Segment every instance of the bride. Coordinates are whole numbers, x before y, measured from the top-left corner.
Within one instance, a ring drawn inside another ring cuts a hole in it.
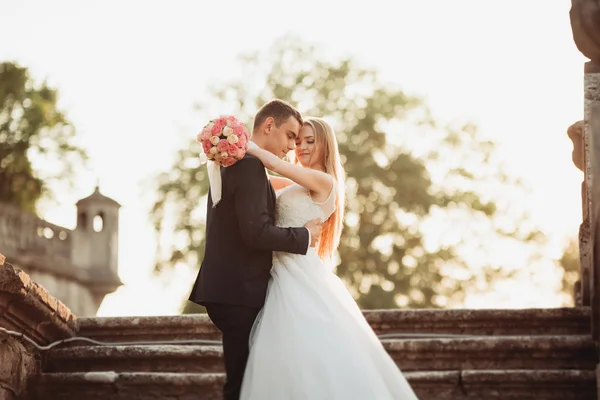
[[[323,119],[307,117],[297,139],[295,164],[288,163],[253,143],[247,151],[261,160],[266,168],[284,177],[270,177],[277,194],[277,226],[303,226],[307,221],[317,218],[325,221],[318,245],[305,255],[275,252],[265,304],[254,325],[250,340],[250,352],[241,392],[241,400],[364,400],[395,400],[418,399],[402,374],[364,318],[362,313],[342,282],[332,271],[332,256],[340,240],[344,207],[344,175],[334,131]]]

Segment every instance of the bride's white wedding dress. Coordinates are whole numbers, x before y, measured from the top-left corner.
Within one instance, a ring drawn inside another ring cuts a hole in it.
[[[272,278],[269,284],[265,305],[255,323],[250,340],[250,353],[244,378],[241,395],[242,400],[403,400],[418,399],[406,380],[364,318],[360,310],[342,282],[311,248],[305,256],[276,252],[273,259]],[[302,226],[310,220],[317,218],[325,219],[331,215],[335,206],[335,189],[324,204],[313,202],[307,190],[296,183],[277,192],[277,226]]]

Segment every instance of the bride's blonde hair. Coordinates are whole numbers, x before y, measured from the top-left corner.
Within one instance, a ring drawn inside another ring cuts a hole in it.
[[[335,210],[331,216],[325,221],[317,248],[317,252],[322,259],[331,259],[339,244],[343,227],[343,223],[345,199],[345,173],[342,167],[340,157],[338,145],[335,133],[333,129],[327,122],[320,118],[312,117],[308,117],[304,119],[304,126],[310,126],[314,131],[316,145],[320,148],[323,159],[322,163],[325,168],[325,172],[332,176],[335,182],[334,188],[336,191]],[[298,158],[294,160],[295,164],[299,164]]]

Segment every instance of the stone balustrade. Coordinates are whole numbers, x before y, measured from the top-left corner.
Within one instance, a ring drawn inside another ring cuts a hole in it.
[[[36,255],[37,257],[50,258],[59,262],[70,261],[72,252],[72,231],[45,221],[35,215],[27,213],[11,205],[0,204],[0,236],[3,252],[9,257],[27,254]]]

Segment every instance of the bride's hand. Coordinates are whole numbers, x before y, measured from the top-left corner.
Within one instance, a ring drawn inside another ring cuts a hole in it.
[[[248,141],[248,146],[247,153],[258,158],[262,162],[264,167],[270,170],[274,170],[275,167],[278,162],[283,162],[276,156],[270,152],[264,149],[254,142],[252,141]]]

